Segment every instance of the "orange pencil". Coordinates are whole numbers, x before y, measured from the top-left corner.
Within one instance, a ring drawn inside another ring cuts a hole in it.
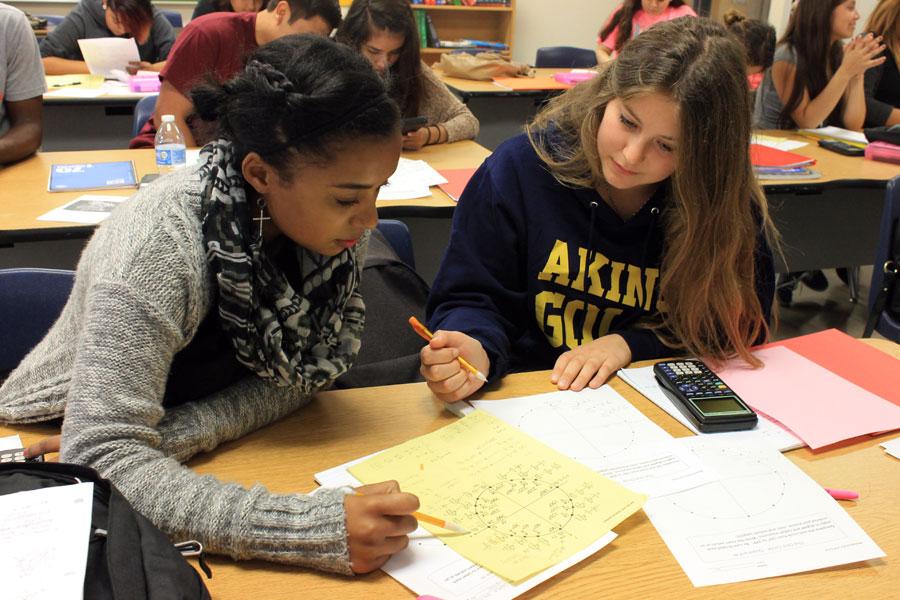
[[[466,529],[455,523],[442,519],[417,511],[410,514],[418,521],[424,522],[452,531],[460,533],[469,533]],[[363,496],[364,494],[354,490],[354,495],[359,496]]]
[[[408,321],[411,326],[418,335],[427,341],[429,341],[433,338],[433,334],[425,326],[421,324],[415,316],[411,316]],[[487,382],[487,379],[484,374],[477,369],[470,363],[462,357],[460,356],[456,359],[461,363],[462,367],[474,375],[479,381]]]

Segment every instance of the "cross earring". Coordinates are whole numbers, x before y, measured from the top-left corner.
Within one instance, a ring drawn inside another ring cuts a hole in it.
[[[265,208],[266,204],[264,198],[260,197],[257,202],[259,210],[259,216],[252,219],[253,221],[257,221],[259,226],[258,233],[258,239],[261,240],[263,236],[263,226],[265,221],[271,221],[271,218],[265,215]]]

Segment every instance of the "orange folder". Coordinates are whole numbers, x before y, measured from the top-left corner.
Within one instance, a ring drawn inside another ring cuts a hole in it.
[[[574,87],[570,84],[563,84],[553,78],[549,77],[520,78],[512,77],[498,77],[493,79],[494,83],[501,87],[516,91],[564,90]]]

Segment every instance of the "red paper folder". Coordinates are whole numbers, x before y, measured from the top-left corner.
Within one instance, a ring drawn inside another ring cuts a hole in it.
[[[801,167],[815,164],[815,160],[809,157],[758,144],[750,144],[751,163],[756,167]]]
[[[438,172],[448,180],[448,184],[441,184],[439,187],[450,196],[453,200],[458,201],[466,185],[476,170],[475,168],[465,168],[463,169],[440,169]]]
[[[830,329],[819,332],[769,344],[763,347],[784,346],[853,383],[895,404],[900,406],[900,360],[895,358],[836,329]],[[797,385],[803,385],[798,380]]]

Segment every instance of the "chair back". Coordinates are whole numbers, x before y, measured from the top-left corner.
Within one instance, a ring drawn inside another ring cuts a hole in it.
[[[535,62],[535,67],[540,68],[590,68],[597,65],[596,55],[594,50],[568,46],[555,46],[553,47],[542,47],[537,50]]]
[[[15,368],[24,357],[44,336],[59,316],[71,292],[74,280],[74,271],[32,268],[0,269],[0,329],[3,341],[0,345],[0,371],[9,371]]]
[[[162,13],[166,18],[169,22],[173,28],[183,28],[183,20],[181,15],[179,12],[170,10],[161,10]]]
[[[387,219],[379,219],[377,227],[388,241],[401,260],[414,270],[415,264],[413,248],[410,232],[406,224],[399,220]]]
[[[886,261],[893,260],[891,245],[893,233],[900,230],[898,223],[900,219],[900,174],[889,181],[886,187],[884,207],[880,229],[878,246],[873,266],[872,278],[869,292],[868,307],[870,314],[873,308],[878,291],[881,289]],[[900,322],[890,316],[889,311],[884,310],[874,329],[887,338],[900,343]],[[893,293],[900,294],[900,276],[898,276]],[[896,269],[899,265],[892,265]]]
[[[143,97],[135,104],[132,133],[132,138],[138,135],[148,120],[154,113],[157,100],[159,94],[154,94]]]

